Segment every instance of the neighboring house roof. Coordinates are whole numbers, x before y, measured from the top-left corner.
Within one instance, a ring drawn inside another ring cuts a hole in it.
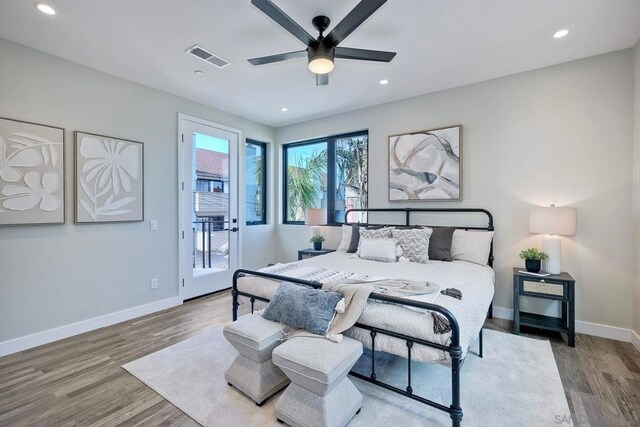
[[[204,149],[197,148],[195,153],[196,157],[196,173],[199,178],[201,178],[228,180],[229,176],[229,167],[228,154]]]

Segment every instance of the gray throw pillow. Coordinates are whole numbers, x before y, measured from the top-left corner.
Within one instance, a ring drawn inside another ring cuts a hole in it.
[[[346,252],[349,253],[356,253],[358,248],[360,236],[360,227],[356,224],[352,224],[352,228],[351,239],[349,246]]]
[[[336,292],[309,288],[304,286],[287,283],[281,283],[262,315],[266,319],[282,323],[296,328],[303,329],[318,335],[326,335],[334,315],[335,307],[342,298],[342,295]]]
[[[452,244],[452,239],[455,228],[451,227],[441,227],[439,228],[434,228],[429,240],[429,248],[428,252],[430,260],[449,261],[453,261],[451,250]]]

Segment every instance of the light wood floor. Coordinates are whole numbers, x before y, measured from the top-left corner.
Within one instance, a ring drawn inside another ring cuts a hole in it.
[[[197,425],[194,421],[119,366],[123,364],[176,343],[211,328],[230,321],[230,294],[226,292],[186,303],[182,306],[29,350],[0,359],[0,425],[76,425],[80,426],[127,425]],[[533,338],[550,339],[575,424],[596,426],[607,425],[640,425],[640,354],[630,344],[578,334],[575,348],[568,348],[557,334],[546,336],[529,333]],[[487,321],[486,327],[507,332],[511,331],[511,322],[494,319]]]

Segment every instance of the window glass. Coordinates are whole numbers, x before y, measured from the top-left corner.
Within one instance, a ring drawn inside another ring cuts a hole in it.
[[[283,218],[285,223],[304,223],[306,208],[327,208],[327,224],[344,224],[346,210],[353,209],[368,208],[368,132],[359,132],[351,134],[334,136],[326,138],[283,145],[285,194]],[[366,222],[366,213],[352,212],[347,219],[351,222]]]
[[[247,225],[266,224],[266,144],[248,140],[246,144],[245,157],[245,173],[246,221]]]
[[[287,190],[286,201],[286,222],[300,222],[305,220],[305,209],[326,207],[327,199],[327,143],[323,141],[306,144],[297,144],[286,148],[286,186]]]
[[[357,135],[335,139],[335,188],[334,221],[342,224],[345,220],[345,212],[350,209],[367,208],[368,167],[368,135]],[[348,218],[349,222],[366,222],[366,213],[358,212],[352,212]]]

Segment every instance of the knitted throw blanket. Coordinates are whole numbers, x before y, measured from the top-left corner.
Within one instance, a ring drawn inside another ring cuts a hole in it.
[[[345,281],[325,283],[323,289],[340,293],[344,297],[345,307],[337,312],[330,326],[327,338],[334,340],[339,340],[338,336],[355,324],[365,308],[370,294],[374,292],[391,296],[401,297],[405,297],[430,294],[438,291],[439,285],[426,282],[413,281],[393,279],[387,279],[371,282]],[[441,320],[434,317],[434,333],[445,333]],[[447,324],[449,323],[444,319]]]

